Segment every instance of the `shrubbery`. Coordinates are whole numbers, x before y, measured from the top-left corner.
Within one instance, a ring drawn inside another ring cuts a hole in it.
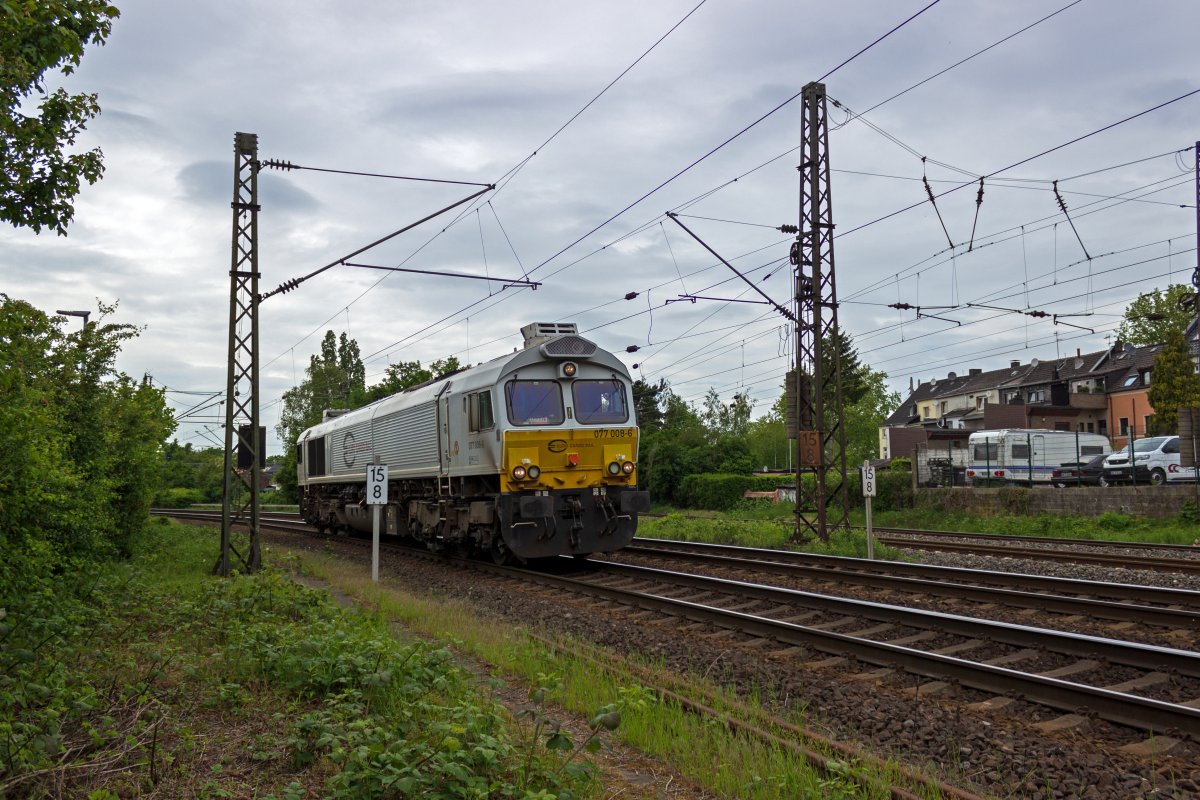
[[[531,736],[511,725],[505,711],[481,693],[447,650],[422,641],[398,642],[384,617],[341,609],[327,596],[272,572],[222,579],[206,577],[216,536],[162,521],[136,546],[134,564],[81,562],[71,574],[54,571],[55,556],[44,543],[25,550],[21,558],[0,560],[0,797],[253,796],[307,797],[320,785],[323,797],[579,798],[594,775],[591,765],[573,756],[574,745],[565,734]],[[238,766],[221,777],[222,762]],[[595,723],[607,727],[615,722],[611,715]],[[248,731],[238,720],[254,720]]]
[[[204,503],[205,499],[201,490],[188,488],[172,488],[158,491],[153,500],[153,506],[159,508],[169,508],[176,509],[187,508],[193,505]]]
[[[795,485],[795,477],[791,475],[749,475],[700,473],[682,477],[677,501],[682,507],[706,510],[729,511],[741,503],[747,491],[768,492],[780,487]],[[873,503],[873,509],[884,511],[898,510],[914,507],[910,472],[881,470],[876,472],[877,494]],[[863,508],[863,501],[860,475],[858,469],[849,469],[847,476],[847,490],[852,508]],[[804,486],[810,490],[814,479],[812,473],[804,473],[800,476]]]
[[[746,491],[770,492],[781,486],[794,485],[794,476],[770,476],[723,474],[701,474],[686,475],[682,480],[677,494],[682,505],[691,508],[710,510],[729,510],[742,501]]]

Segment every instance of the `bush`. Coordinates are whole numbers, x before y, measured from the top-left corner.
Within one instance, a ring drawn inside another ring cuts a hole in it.
[[[183,488],[173,488],[159,491],[154,497],[153,506],[160,508],[170,508],[174,509],[187,508],[193,505],[204,503],[203,493],[199,489]]]
[[[794,477],[786,475],[760,476],[704,473],[685,476],[680,483],[678,494],[680,503],[685,507],[708,510],[730,510],[743,500],[746,491],[773,491],[780,486],[793,485]]]
[[[912,477],[909,472],[900,470],[876,470],[877,495],[873,502],[873,509],[881,511],[894,511],[914,508],[914,497],[912,487]],[[857,491],[861,496],[861,487]]]
[[[1133,519],[1128,515],[1122,513],[1107,511],[1096,517],[1095,524],[1099,527],[1108,531],[1123,531],[1129,529],[1133,523]]]

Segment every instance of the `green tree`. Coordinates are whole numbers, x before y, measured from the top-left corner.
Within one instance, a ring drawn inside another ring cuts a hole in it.
[[[69,94],[63,89],[49,90],[46,74],[57,71],[70,75],[80,64],[86,46],[104,44],[120,11],[102,0],[10,0],[0,5],[0,88],[5,106],[0,121],[0,218],[17,227],[30,227],[36,232],[48,227],[63,236],[74,214],[73,203],[83,179],[93,185],[103,173],[102,151],[98,148],[85,152],[68,152],[87,125],[101,111],[95,94]]]
[[[199,493],[199,499],[203,502],[219,502],[223,494],[224,450],[219,447],[196,448],[190,443],[168,442],[163,451],[160,484],[161,489],[192,489]]]
[[[121,343],[138,333],[134,327],[103,322],[116,308],[101,306],[100,319],[66,336],[59,328],[64,318],[50,318],[27,303],[0,294],[0,430],[5,431],[4,447],[0,449],[0,527],[15,549],[40,539],[62,554],[128,554],[132,540],[146,520],[159,472],[160,449],[175,425],[161,391],[116,372],[113,365]]]
[[[633,382],[632,391],[636,417],[639,428],[644,432],[660,430],[663,423],[663,412],[660,406],[665,395],[669,390],[666,380],[662,379],[657,383],[649,383],[642,379]]]
[[[653,499],[660,502],[676,500],[682,478],[690,474],[717,471],[717,466],[713,459],[713,446],[709,440],[709,434],[694,407],[689,404],[664,385],[656,394],[661,425],[657,428],[642,429],[639,445],[639,485],[650,492]]]
[[[1193,293],[1192,287],[1181,284],[1169,285],[1165,292],[1157,289],[1142,295],[1130,303],[1117,330],[1117,338],[1122,341],[1141,346],[1165,343],[1172,332],[1184,332],[1193,317],[1196,308],[1189,301]]]
[[[885,419],[899,407],[901,400],[899,393],[887,390],[885,373],[863,366],[858,375],[864,390],[856,402],[844,404],[844,424],[846,436],[847,468],[855,469],[865,460],[877,458],[879,450],[879,429]]]
[[[1191,358],[1186,339],[1181,329],[1168,334],[1163,348],[1159,353],[1154,363],[1148,398],[1155,411],[1152,421],[1153,435],[1175,435],[1178,431],[1178,409],[1200,406],[1200,377]]]
[[[851,336],[839,330],[827,338],[822,349],[822,360],[826,373],[833,368],[833,353],[838,353],[840,362],[843,405],[851,405],[857,403],[870,390],[865,376],[868,369],[860,360]]]
[[[754,402],[745,391],[734,394],[730,403],[724,403],[714,388],[710,388],[704,399],[701,419],[714,439],[727,435],[744,436],[748,429]]]
[[[367,391],[367,402],[371,402],[432,380],[460,371],[463,367],[454,355],[443,359],[433,361],[428,368],[422,366],[419,360],[388,365],[385,370],[385,377],[380,383],[373,386]]]

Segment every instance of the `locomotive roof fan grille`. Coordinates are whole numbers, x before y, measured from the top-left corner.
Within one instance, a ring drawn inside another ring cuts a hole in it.
[[[525,347],[540,346],[541,353],[547,358],[588,358],[596,353],[597,345],[579,336],[576,323],[532,323],[521,328],[524,339]]]

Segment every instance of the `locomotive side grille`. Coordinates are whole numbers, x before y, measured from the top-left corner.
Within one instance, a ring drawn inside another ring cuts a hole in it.
[[[575,335],[564,335],[556,338],[542,345],[542,352],[549,357],[589,357],[595,354],[597,347],[594,343]]]
[[[433,401],[422,405],[377,418],[373,421],[372,432],[377,454],[397,472],[404,470],[422,470],[437,471],[439,463],[437,440],[437,422],[436,407]]]

